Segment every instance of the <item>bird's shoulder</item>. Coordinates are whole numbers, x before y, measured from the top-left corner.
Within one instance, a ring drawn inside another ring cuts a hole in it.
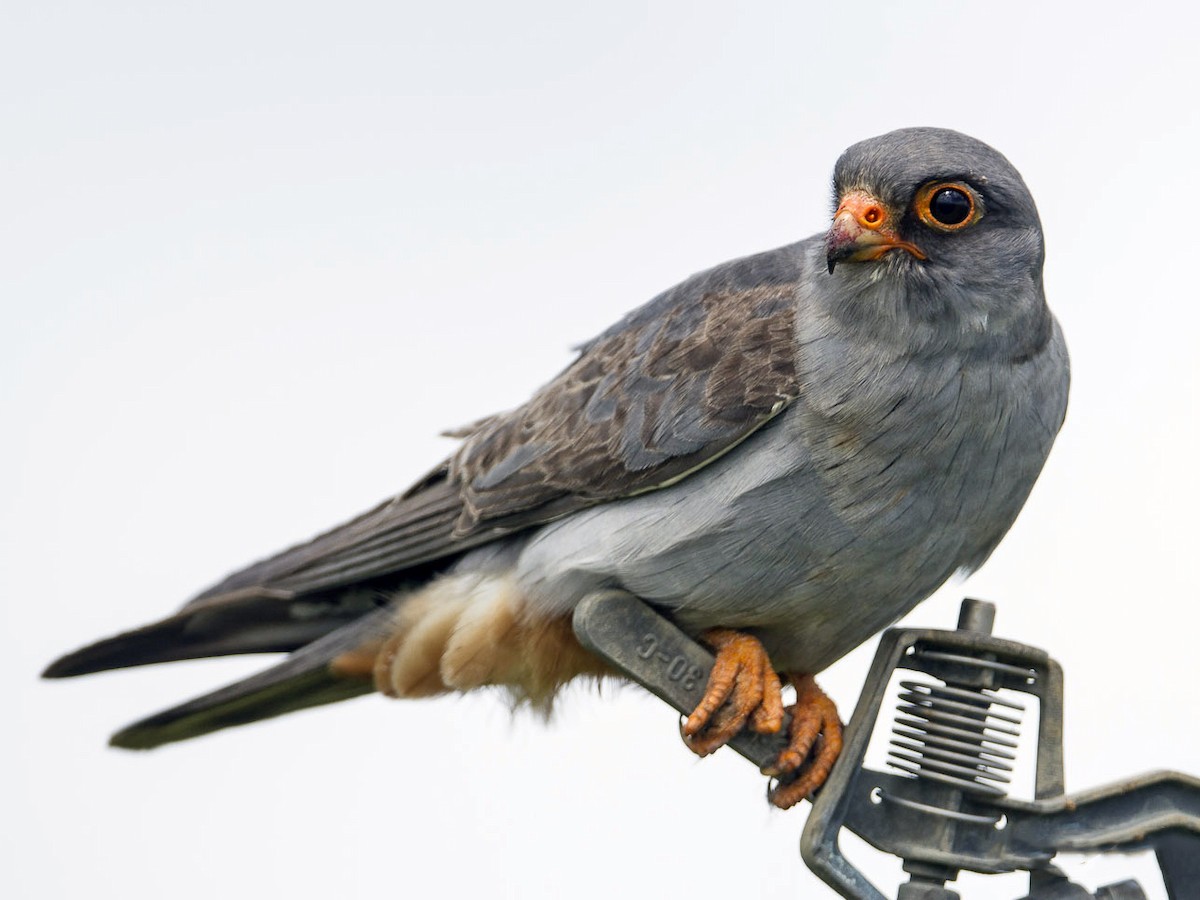
[[[802,242],[738,259],[697,274],[662,293],[581,347],[576,360],[519,408],[483,420],[456,433],[465,441],[449,462],[449,476],[458,486],[465,505],[456,530],[461,537],[483,528],[515,529],[561,516],[581,507],[669,486],[728,451],[780,412],[798,393],[795,357],[795,314],[805,265]]]

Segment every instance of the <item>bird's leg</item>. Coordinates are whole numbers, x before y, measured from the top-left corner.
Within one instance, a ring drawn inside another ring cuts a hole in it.
[[[760,642],[752,636],[728,629],[711,629],[700,637],[718,653],[703,698],[681,728],[686,745],[700,756],[706,756],[725,744],[748,724],[752,731],[763,733],[777,733],[782,726],[783,712],[780,680]]]
[[[835,705],[809,674],[789,674],[788,678],[796,691],[796,702],[787,709],[791,714],[788,745],[773,765],[763,769],[763,773],[782,779],[769,791],[770,802],[782,809],[789,808],[808,796],[825,782],[842,748],[842,725]]]

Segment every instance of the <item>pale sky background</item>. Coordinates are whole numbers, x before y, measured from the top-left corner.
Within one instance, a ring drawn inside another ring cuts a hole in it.
[[[0,630],[6,725],[0,751],[0,896],[16,898],[411,897],[828,897],[796,853],[807,806],[784,814],[766,807],[763,778],[729,750],[699,762],[678,741],[675,714],[636,690],[570,696],[553,728],[509,713],[496,696],[402,704],[371,697],[139,755],[105,748],[115,727],[264,665],[254,658],[192,663],[48,684],[35,676],[59,652],[165,614],[230,570],[325,528],[402,489],[452,448],[438,431],[518,403],[571,359],[568,348],[693,271],[826,228],[832,163],[848,144],[901,125],[953,126],[994,144],[1021,169],[1042,211],[1048,246],[1046,288],[1071,344],[1074,382],[1067,425],[1022,517],[984,570],[919,606],[908,622],[950,628],[964,592],[999,603],[997,633],[1046,648],[1065,665],[1067,781],[1074,791],[1156,767],[1200,771],[1196,686],[1200,677],[1198,325],[1196,14],[1192,5],[960,3],[593,4],[248,3],[3,3],[0,10]],[[1147,860],[1072,861],[1066,865],[1089,888],[1132,875],[1163,898]],[[822,682],[850,716],[874,643],[827,671]],[[967,899],[1022,896],[1020,878],[961,880]],[[857,860],[890,892],[899,867],[861,848]]]

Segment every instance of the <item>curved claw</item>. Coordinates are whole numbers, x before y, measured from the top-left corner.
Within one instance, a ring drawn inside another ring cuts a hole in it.
[[[782,809],[789,808],[808,796],[825,782],[842,748],[842,724],[833,701],[821,690],[810,674],[788,676],[797,693],[796,702],[789,709],[791,716],[788,745],[773,765],[762,769],[763,773],[783,779],[768,790],[770,802]]]
[[[717,658],[710,675],[705,694],[696,708],[684,723],[681,730],[686,744],[700,756],[706,756],[725,744],[748,724],[753,731],[760,733],[777,733],[782,726],[783,712],[780,680],[760,642],[752,636],[728,629],[714,629],[702,635],[702,639],[717,651]]]

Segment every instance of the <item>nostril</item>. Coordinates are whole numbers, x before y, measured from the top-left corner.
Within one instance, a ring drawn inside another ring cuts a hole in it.
[[[864,225],[871,227],[876,227],[882,223],[884,218],[884,213],[881,207],[874,205],[870,205],[861,213],[861,220]]]

